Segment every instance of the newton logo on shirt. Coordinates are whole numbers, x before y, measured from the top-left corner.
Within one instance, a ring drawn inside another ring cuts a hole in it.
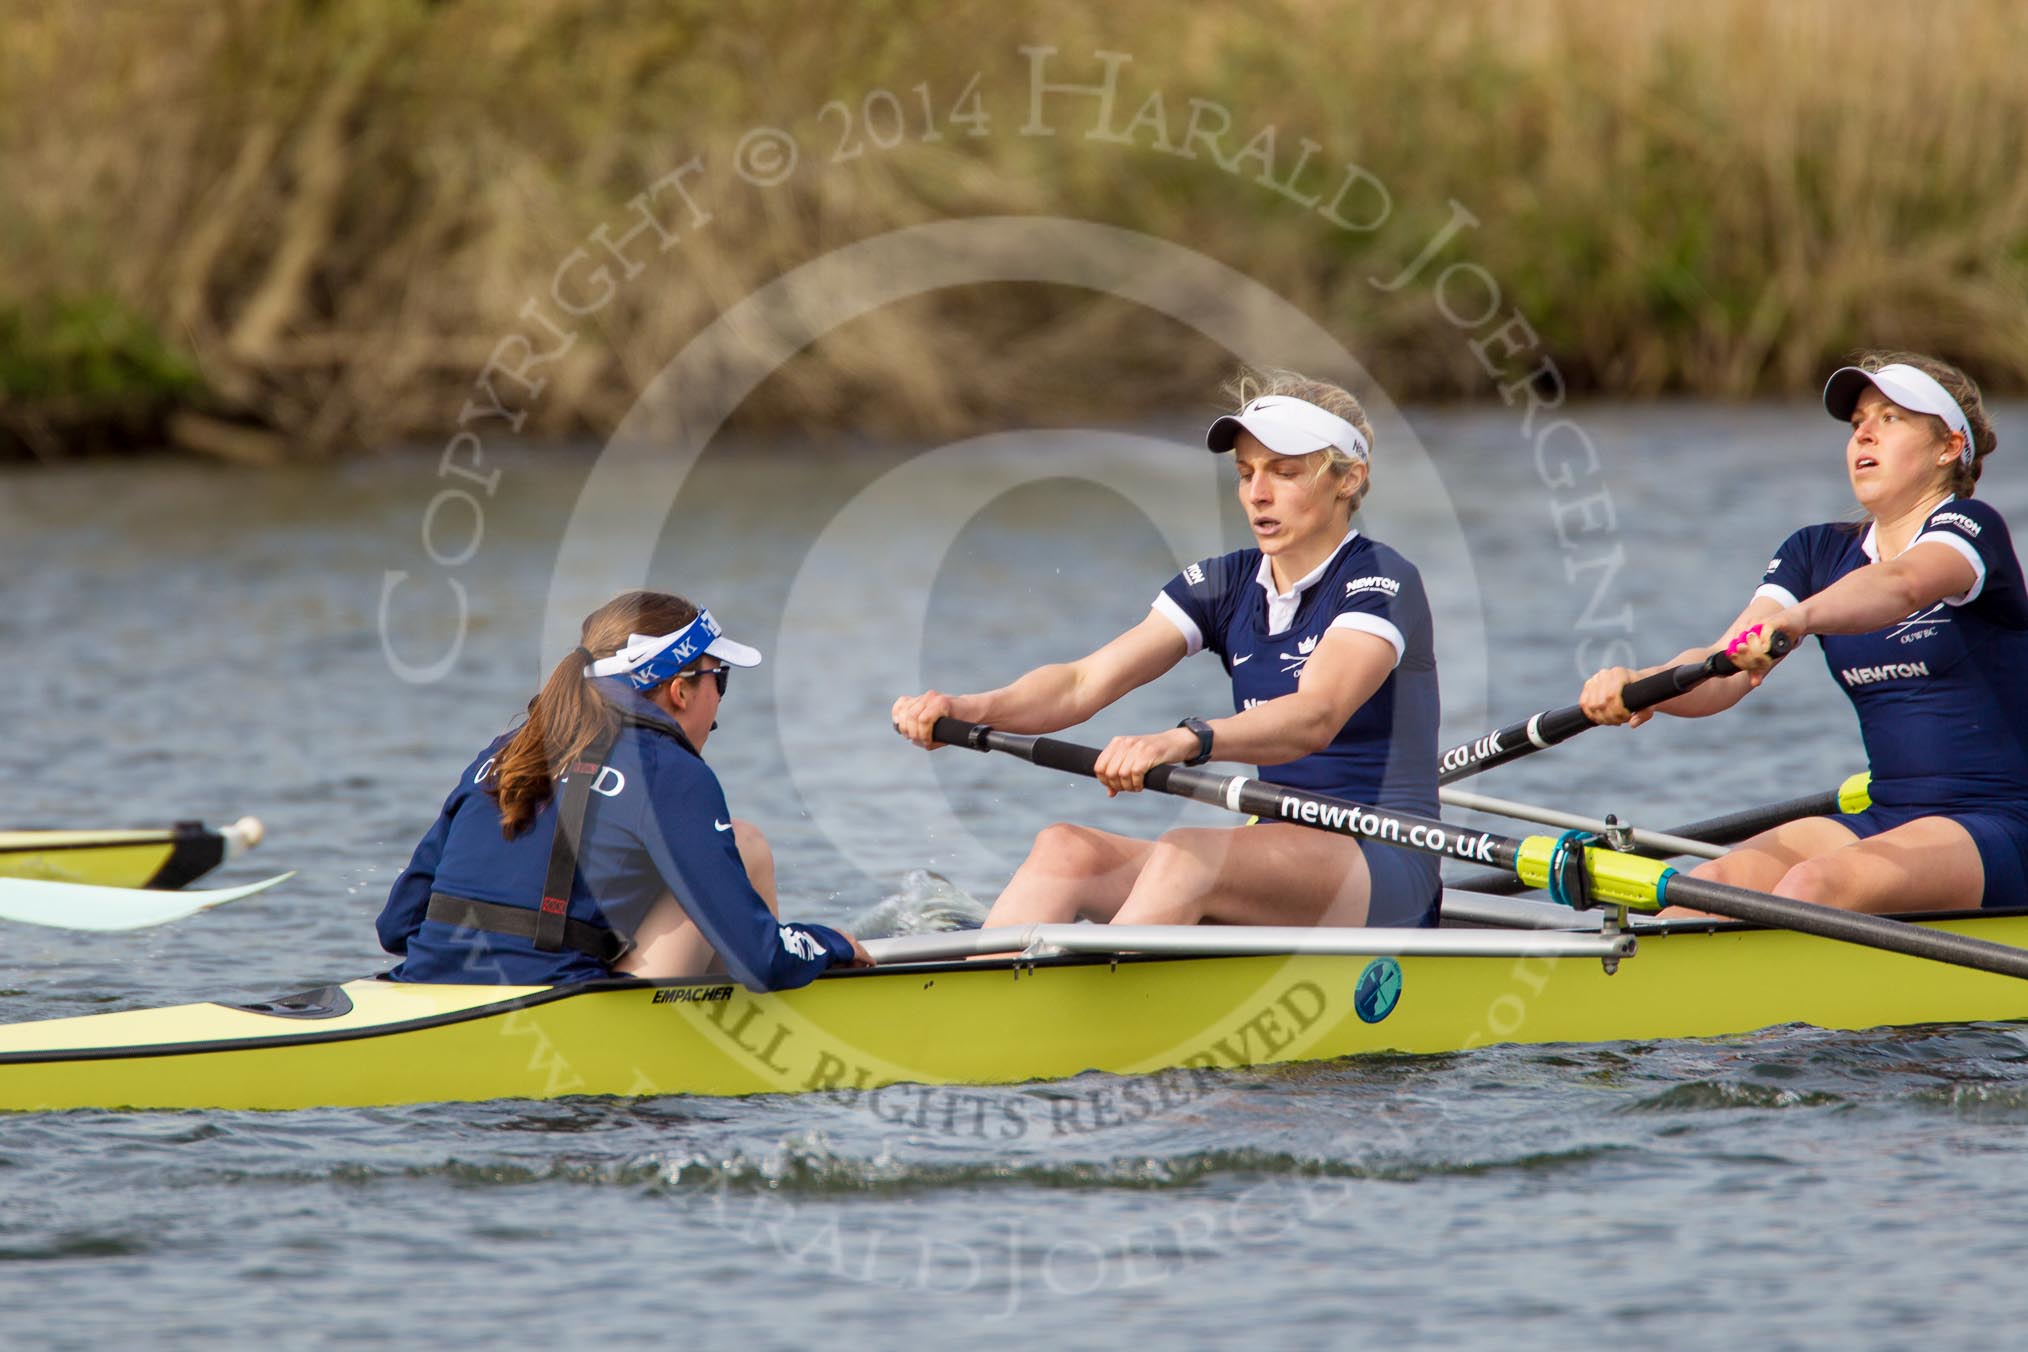
[[[1401,590],[1401,584],[1395,579],[1383,576],[1369,576],[1354,579],[1346,584],[1345,597],[1364,592],[1379,592],[1391,597],[1397,597]]]
[[[1975,538],[1981,534],[1981,526],[1970,517],[1954,511],[1935,513],[1928,521],[1928,526],[1949,525],[1956,526]]]
[[[1838,674],[1848,687],[1856,687],[1884,681],[1930,676],[1927,663],[1917,662],[1913,663],[1895,663],[1844,669]]]
[[[1202,585],[1206,580],[1206,575],[1200,563],[1190,563],[1183,571],[1183,578],[1188,585]]]

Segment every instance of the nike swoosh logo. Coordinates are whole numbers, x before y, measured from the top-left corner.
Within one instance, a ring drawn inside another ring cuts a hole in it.
[[[714,819],[713,825],[715,830],[722,832],[732,829],[732,824],[729,822],[720,822]]]
[[[1235,668],[1236,667],[1252,660],[1253,653],[1248,655],[1235,657],[1232,664]]]

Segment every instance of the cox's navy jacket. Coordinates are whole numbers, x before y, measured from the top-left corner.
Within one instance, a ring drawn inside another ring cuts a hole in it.
[[[752,885],[734,842],[730,813],[719,781],[679,728],[653,704],[629,690],[606,696],[628,717],[591,790],[568,913],[572,919],[631,936],[654,901],[672,892],[736,980],[752,990],[794,989],[853,956],[849,940],[829,926],[778,922]],[[561,795],[554,792],[528,827],[511,840],[503,838],[498,803],[485,791],[494,758],[508,739],[498,738],[467,768],[392,889],[376,927],[384,949],[405,958],[388,976],[412,982],[558,984],[609,976],[603,963],[567,947],[553,954],[536,950],[533,941],[495,932],[466,930],[424,918],[432,892],[532,910],[540,906]]]

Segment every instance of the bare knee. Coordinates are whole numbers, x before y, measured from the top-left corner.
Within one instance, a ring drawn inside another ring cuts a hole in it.
[[[1200,859],[1221,855],[1237,838],[1237,833],[1232,828],[1196,828],[1183,827],[1170,829],[1157,838],[1156,847],[1158,853]]]
[[[1166,832],[1155,841],[1142,876],[1149,886],[1164,886],[1181,877],[1202,878],[1217,875],[1240,834],[1232,829],[1200,828],[1175,828]]]
[[[1053,874],[1083,876],[1103,871],[1110,862],[1103,849],[1101,836],[1089,828],[1059,821],[1039,831],[1031,846],[1027,863],[1045,868]]]
[[[1788,870],[1773,890],[1782,897],[1824,905],[1838,905],[1847,890],[1842,876],[1844,872],[1834,860],[1821,857],[1803,861]]]
[[[761,829],[747,820],[736,818],[731,822],[735,845],[750,871],[758,867],[765,867],[771,870],[773,866],[772,848]]]
[[[776,896],[775,863],[772,848],[761,829],[746,820],[735,818],[732,823],[734,841],[751,883],[772,910],[779,910]]]
[[[1715,859],[1706,861],[1690,871],[1689,877],[1734,886],[1758,890],[1772,889],[1784,874],[1781,864],[1763,855],[1749,851],[1736,851]]]
[[[1147,846],[1086,827],[1059,822],[1037,833],[1028,855],[995,902],[987,920],[989,925],[1067,921],[1081,916],[1097,920],[1109,920],[1125,896],[1145,854]]]

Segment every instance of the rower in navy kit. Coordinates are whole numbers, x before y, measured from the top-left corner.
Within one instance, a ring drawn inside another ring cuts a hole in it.
[[[414,982],[557,984],[610,976],[683,977],[721,968],[752,990],[786,989],[806,984],[832,965],[868,962],[852,936],[826,926],[778,921],[772,854],[759,829],[732,817],[717,778],[701,757],[733,666],[754,667],[761,654],[726,637],[710,614],[676,596],[630,591],[585,619],[581,646],[556,666],[517,732],[497,739],[466,769],[392,890],[376,927],[384,948],[405,958],[388,976]]]
[[[1948,363],[1912,354],[1877,351],[1832,374],[1823,394],[1827,411],[1852,426],[1845,457],[1850,484],[1869,521],[1805,526],[1781,544],[1751,602],[1720,642],[1748,674],[1711,682],[1658,708],[1672,714],[1700,717],[1727,709],[1765,678],[1771,634],[1818,635],[1831,674],[1858,714],[1872,778],[1867,811],[1798,820],[1775,828],[1695,871],[1697,876],[1852,910],[1894,911],[2028,905],[2028,594],[2005,520],[1972,493],[1996,440],[1975,383]],[[1595,722],[1630,722],[1618,692],[1636,673],[1617,667],[1594,675],[1583,690],[1582,707]]]
[[[1100,649],[1074,662],[1040,667],[999,690],[953,697],[933,691],[897,700],[892,715],[897,730],[919,745],[934,746],[932,726],[942,715],[1022,733],[1050,732],[1080,723],[1200,650],[1215,653],[1231,677],[1233,715],[1206,721],[1192,717],[1161,733],[1113,738],[1098,757],[1097,776],[1112,793],[1137,791],[1156,764],[1237,761],[1258,765],[1264,778],[1377,806],[1436,816],[1438,691],[1430,610],[1418,571],[1400,553],[1354,529],[1350,520],[1370,487],[1371,425],[1355,398],[1333,385],[1277,373],[1238,387],[1239,411],[1214,421],[1205,438],[1211,452],[1232,452],[1255,546],[1191,564],[1156,596],[1147,618]],[[1282,822],[1235,828],[1176,829],[1151,842],[1069,823],[1044,829],[988,915],[988,926],[1067,921],[1418,926],[1434,924],[1440,893],[1437,862],[1430,857]]]

